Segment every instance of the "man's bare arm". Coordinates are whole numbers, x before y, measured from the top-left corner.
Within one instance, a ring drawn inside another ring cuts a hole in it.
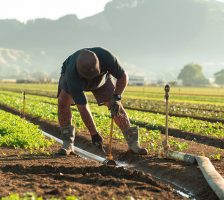
[[[117,94],[121,95],[126,87],[128,83],[128,73],[127,75],[126,71],[120,79],[117,79],[117,80],[114,93]]]

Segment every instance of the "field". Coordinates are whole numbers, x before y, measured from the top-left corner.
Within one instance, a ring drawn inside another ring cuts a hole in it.
[[[191,165],[178,161],[169,160],[164,158],[162,145],[165,129],[165,112],[164,87],[139,87],[129,86],[124,93],[122,101],[133,125],[139,126],[140,134],[140,141],[151,153],[147,156],[130,155],[125,152],[127,148],[123,137],[116,126],[114,131],[113,152],[115,159],[127,162],[131,167],[127,169],[113,168],[107,168],[94,161],[85,160],[77,156],[61,157],[56,155],[58,144],[44,138],[41,133],[41,129],[60,138],[57,117],[57,101],[56,97],[57,89],[57,84],[0,84],[0,106],[1,110],[0,115],[1,120],[0,131],[1,136],[0,143],[0,183],[1,187],[0,196],[7,198],[18,195],[22,196],[28,192],[31,197],[38,196],[49,198],[112,199],[185,199],[176,191],[179,190],[197,199],[219,199],[209,187],[200,171],[196,165]],[[169,141],[171,149],[175,150],[209,157],[217,171],[224,177],[224,88],[193,88],[171,87],[169,102]],[[91,110],[99,132],[103,135],[106,149],[108,136],[110,131],[110,116],[107,108],[97,106],[91,93],[87,93]],[[93,153],[103,155],[90,144],[90,137],[80,117],[76,107],[72,106],[73,121],[77,131],[75,145]],[[22,91],[26,92],[24,104]],[[6,186],[4,180],[11,180]],[[24,116],[24,120],[17,116]],[[39,129],[32,124],[38,125]]]

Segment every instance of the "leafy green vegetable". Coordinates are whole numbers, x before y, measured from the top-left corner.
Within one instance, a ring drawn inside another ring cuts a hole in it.
[[[0,111],[0,122],[1,120],[0,129],[0,146],[7,146],[16,148],[35,149],[42,149],[49,146],[53,144],[53,141],[51,140],[46,139],[43,134],[38,128],[39,127],[21,118],[10,113],[5,112],[1,110]]]

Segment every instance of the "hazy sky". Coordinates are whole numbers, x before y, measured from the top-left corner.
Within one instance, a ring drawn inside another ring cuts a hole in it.
[[[83,18],[97,13],[103,11],[105,4],[112,0],[0,0],[0,19],[16,19],[25,22],[30,19],[41,18],[45,18],[56,19],[67,14],[76,14],[79,18]],[[223,2],[224,0],[218,0]]]
[[[67,14],[76,14],[79,18],[83,18],[94,14],[103,11],[105,4],[112,0],[0,0],[0,19],[17,19],[23,22],[25,22],[30,19],[41,18],[45,18],[56,19]]]

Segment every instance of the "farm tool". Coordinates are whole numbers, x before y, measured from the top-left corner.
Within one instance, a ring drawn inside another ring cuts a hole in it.
[[[109,151],[107,155],[106,160],[104,162],[105,165],[112,166],[116,166],[117,164],[113,158],[112,151],[112,137],[113,133],[114,119],[112,115],[111,117],[111,125],[110,130],[109,145]]]
[[[164,99],[165,97],[165,101],[166,107],[165,105],[166,112],[166,116],[165,131],[165,138],[163,142],[163,147],[165,152],[167,152],[169,150],[170,146],[168,140],[168,102],[169,96],[170,86],[167,84],[164,89],[165,90],[165,94]]]

